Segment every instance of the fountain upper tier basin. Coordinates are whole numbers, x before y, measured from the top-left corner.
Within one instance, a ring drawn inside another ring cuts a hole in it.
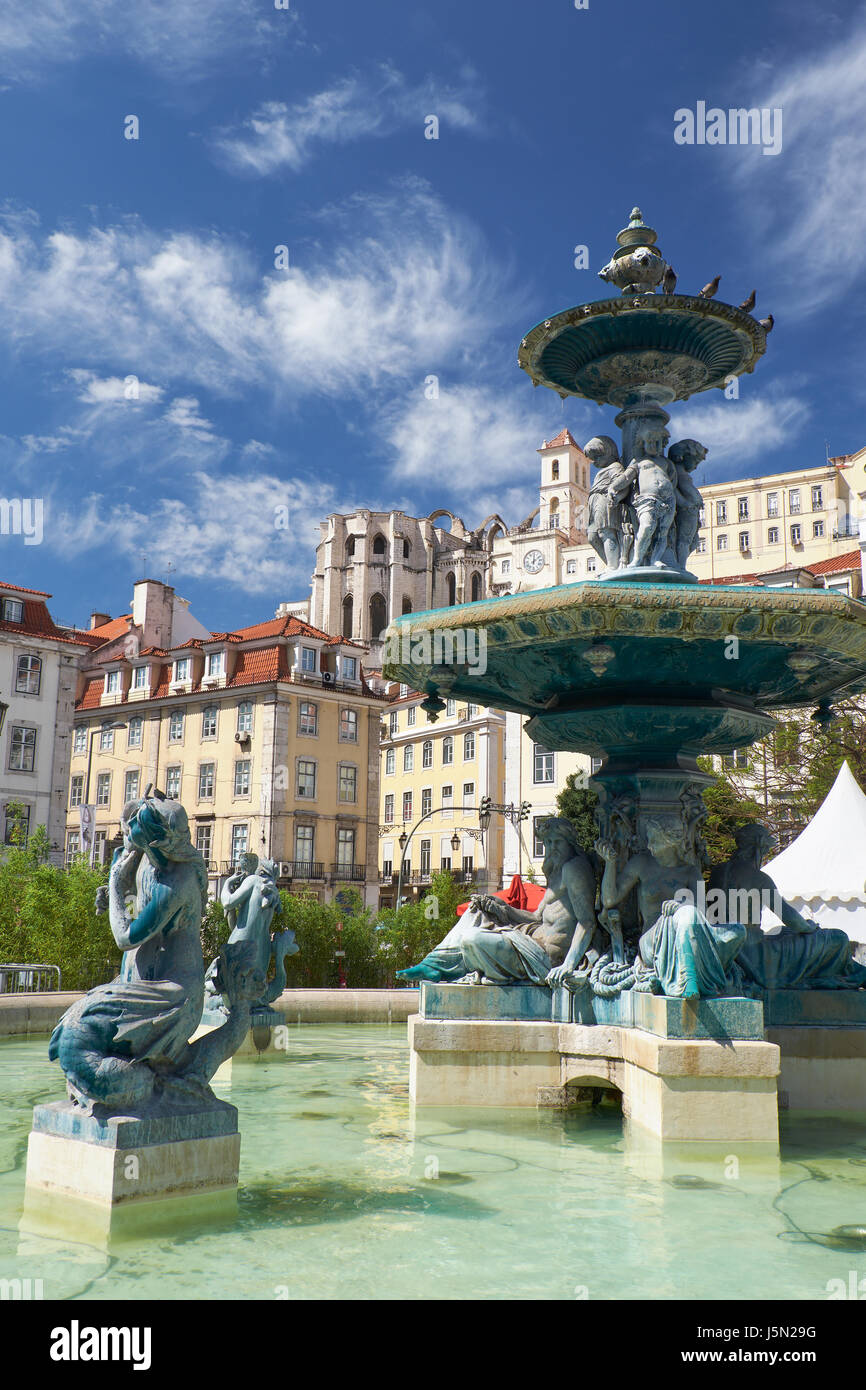
[[[725,751],[750,743],[771,729],[769,710],[827,702],[832,696],[866,687],[866,604],[822,590],[588,581],[397,618],[385,636],[385,676],[432,696],[453,697],[534,716],[528,730],[544,746],[590,752],[609,757],[645,756],[650,748],[661,757]]]
[[[766,348],[766,331],[756,319],[737,307],[698,296],[646,294],[625,295],[569,308],[534,326],[521,342],[517,364],[528,373],[535,384],[547,386],[562,396],[575,395],[623,408],[637,398],[671,402],[714,387],[723,388],[730,377],[751,371]]]

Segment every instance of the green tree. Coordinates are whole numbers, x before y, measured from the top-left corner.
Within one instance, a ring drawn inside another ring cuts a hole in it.
[[[586,777],[582,771],[568,773],[565,785],[556,798],[558,814],[572,822],[575,827],[579,842],[586,852],[592,849],[598,837],[598,831],[594,815],[595,808],[598,804],[598,794],[586,784]]]
[[[725,862],[735,850],[735,833],[742,825],[763,819],[764,813],[758,802],[738,789],[723,773],[715,773],[710,758],[698,760],[702,770],[712,773],[715,781],[703,790],[703,798],[709,815],[701,830],[713,865]]]

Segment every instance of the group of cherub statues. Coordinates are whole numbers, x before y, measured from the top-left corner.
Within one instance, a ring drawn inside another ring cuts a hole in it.
[[[665,455],[670,437],[662,425],[646,421],[639,426],[634,437],[634,456],[627,466],[622,463],[615,441],[607,435],[593,438],[584,447],[584,453],[597,470],[589,493],[587,537],[609,573],[629,569],[671,569],[685,572],[689,555],[697,546],[703,498],[690,476],[708,452],[697,440],[685,439],[672,445]]]
[[[761,866],[772,838],[761,824],[747,824],[737,832],[735,853],[705,879],[706,854],[694,797],[686,796],[675,810],[644,817],[640,831],[634,813],[608,816],[611,838],[598,840],[589,854],[580,847],[571,821],[551,816],[538,827],[545,851],[546,892],[534,912],[518,909],[497,896],[478,895],[442,942],[417,965],[399,973],[407,980],[560,986],[609,998],[629,989],[691,999],[760,994],[769,989],[860,988],[866,986],[866,967],[853,960],[850,940],[843,931],[823,929],[785,901]],[[761,930],[761,908],[768,903],[781,920],[781,930]]]
[[[118,978],[95,988],[68,1009],[53,1032],[48,1055],[63,1067],[70,1099],[85,1112],[98,1115],[156,1113],[198,1108],[216,1102],[208,1083],[222,1062],[234,1053],[261,1010],[265,1010],[285,985],[284,958],[298,950],[290,930],[271,935],[271,923],[279,904],[275,864],[246,854],[220,894],[232,934],[206,972],[199,929],[207,903],[208,878],[203,856],[193,845],[184,806],[149,787],[143,798],[126,806],[122,818],[123,843],[113,857],[107,885],[97,892],[97,911],[107,912],[114,941],[124,954]],[[267,983],[272,955],[276,961],[275,975]]]

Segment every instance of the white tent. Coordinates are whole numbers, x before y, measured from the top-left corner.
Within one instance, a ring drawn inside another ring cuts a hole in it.
[[[817,813],[797,838],[783,851],[763,866],[785,899],[804,915],[818,921],[823,927],[841,927],[854,942],[866,943],[866,797],[844,761],[833,786]]]

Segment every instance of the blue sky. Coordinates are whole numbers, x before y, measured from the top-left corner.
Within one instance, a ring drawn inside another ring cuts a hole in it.
[[[84,622],[91,608],[124,612],[136,577],[168,578],[208,626],[229,629],[268,616],[278,601],[306,596],[319,520],[333,510],[398,506],[417,515],[445,505],[475,523],[494,509],[516,523],[535,505],[538,444],[567,424],[579,439],[612,427],[612,411],[534,390],[515,362],[520,336],[549,313],[608,294],[598,276],[634,203],[640,204],[687,294],[721,272],[720,298],[737,303],[756,287],[758,313],[776,316],[766,355],[733,402],[709,392],[673,409],[672,427],[709,445],[701,482],[811,465],[864,445],[862,225],[866,216],[866,10],[863,5],[731,0],[721,9],[685,0],[593,0],[581,11],[569,0],[433,0],[427,5],[398,0],[290,0],[286,11],[269,0],[44,0],[37,8],[20,0],[0,14],[0,375],[0,494],[45,500],[43,544],[0,535],[0,576],[54,594],[55,617]],[[783,149],[674,143],[674,111],[707,106],[782,108]],[[574,246],[588,245],[590,270],[574,269]],[[292,530],[274,527],[275,508],[289,506]],[[439,117],[439,140],[424,139],[427,116]],[[139,118],[139,139],[123,138],[127,116]],[[275,267],[275,246],[288,246],[288,270]],[[427,400],[425,379],[438,377],[439,399]]]

